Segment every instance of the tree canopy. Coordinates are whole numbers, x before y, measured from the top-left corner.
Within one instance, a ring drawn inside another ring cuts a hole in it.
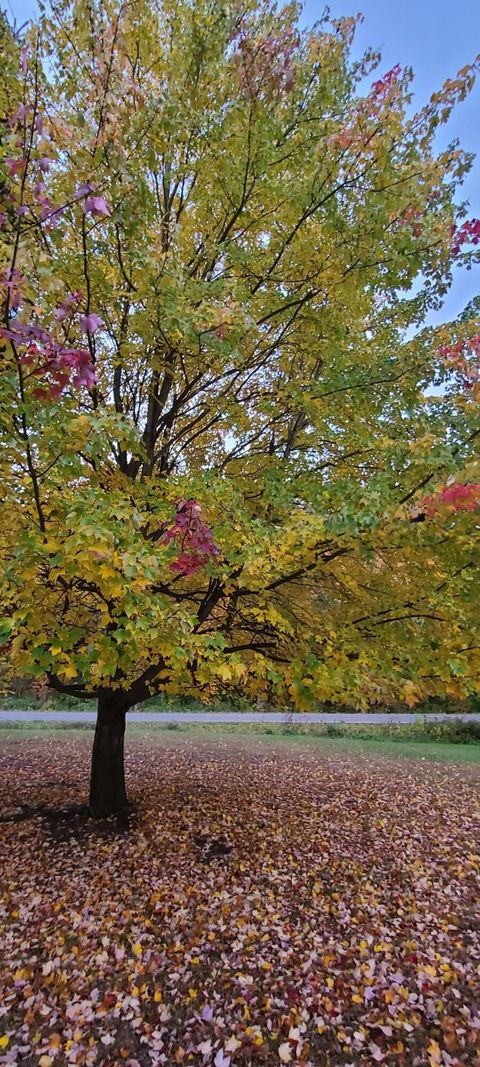
[[[208,699],[233,690],[302,708],[323,699],[364,707],[377,700],[415,702],[426,694],[466,694],[478,689],[478,562],[480,323],[477,307],[455,324],[426,328],[428,310],[440,307],[457,261],[468,265],[477,254],[480,226],[458,202],[457,189],[472,159],[455,143],[438,153],[435,132],[474,85],[475,65],[466,67],[414,113],[410,70],[383,71],[374,52],[355,62],[349,54],[356,20],[324,18],[311,29],[301,29],[295,3],[280,9],[258,0],[54,1],[20,43],[4,28],[7,57],[2,74],[0,251],[3,310],[0,416],[2,481],[0,536],[3,653],[15,669],[74,695],[110,694],[123,710],[156,691],[186,693]]]

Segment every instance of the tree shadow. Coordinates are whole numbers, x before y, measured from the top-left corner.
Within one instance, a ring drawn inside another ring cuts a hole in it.
[[[9,814],[0,815],[0,824],[16,824],[26,822],[35,818],[39,818],[48,837],[55,842],[93,837],[108,838],[124,834],[131,829],[137,813],[132,809],[104,819],[93,819],[86,804],[76,804],[60,809],[54,809],[42,804],[37,805],[22,805]]]

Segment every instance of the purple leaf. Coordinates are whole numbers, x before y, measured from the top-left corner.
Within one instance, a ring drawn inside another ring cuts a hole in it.
[[[69,312],[71,312],[75,306],[82,298],[82,293],[77,290],[72,293],[68,294],[60,306],[55,313],[55,319],[60,322],[64,320]]]
[[[104,216],[108,216],[111,214],[110,209],[104,198],[99,196],[88,196],[83,205],[83,210],[85,214],[91,213],[92,215],[100,217]]]
[[[217,1053],[214,1060],[214,1067],[229,1067],[231,1060],[231,1056],[225,1056],[222,1049],[220,1048]]]
[[[10,158],[6,158],[5,163],[7,168],[7,172],[10,177],[12,177],[18,174],[22,174],[26,168],[26,161],[24,158],[18,159]]]
[[[103,324],[103,320],[95,313],[89,313],[91,314],[84,315],[80,317],[80,327],[85,334],[93,335]]]

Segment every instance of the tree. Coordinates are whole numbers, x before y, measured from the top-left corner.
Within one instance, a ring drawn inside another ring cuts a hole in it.
[[[448,485],[477,485],[478,407],[451,346],[467,346],[466,364],[473,364],[476,318],[434,331],[422,325],[450,284],[452,263],[474,258],[480,225],[454,204],[455,189],[472,161],[455,144],[436,155],[434,133],[473,84],[475,69],[467,66],[415,115],[410,108],[411,73],[397,67],[372,81],[377,55],[353,63],[349,54],[356,21],[323,19],[311,30],[300,30],[294,3],[279,11],[260,0],[166,0],[162,3],[59,0],[31,29],[3,90],[8,100],[8,127],[2,142],[4,194],[1,222],[4,369],[1,384],[3,494],[1,526],[3,641],[12,666],[63,693],[99,698],[89,805],[94,816],[115,812],[126,805],[123,765],[125,714],[132,705],[158,692],[190,693],[205,699],[233,690],[302,708],[321,698],[364,705],[401,698],[412,704],[427,693],[471,693],[478,684],[478,624],[470,593],[475,575],[473,488],[448,499]]]

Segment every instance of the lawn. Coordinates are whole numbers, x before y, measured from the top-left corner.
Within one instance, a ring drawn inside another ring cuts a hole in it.
[[[0,974],[0,1062],[41,1067],[84,1064],[104,1067],[191,1064],[195,1067],[292,1064],[311,1067],[384,1064],[411,1067],[467,1064],[480,1067],[479,969],[480,935],[473,919],[479,891],[479,769],[470,759],[480,746],[417,743],[259,734],[197,727],[172,731],[129,727],[127,778],[135,811],[128,825],[90,824],[81,809],[87,779],[91,730],[1,730],[0,735],[0,816],[3,821]]]
[[[420,721],[411,725],[386,725],[360,726],[350,725],[334,728],[334,734],[330,736],[328,725],[240,724],[184,723],[128,723],[127,738],[142,738],[161,745],[203,743],[211,741],[216,745],[269,747],[273,745],[304,747],[326,753],[349,753],[358,755],[431,760],[438,762],[453,761],[460,763],[480,763],[480,743],[449,743],[445,740],[433,740],[427,737],[424,724]],[[11,723],[0,721],[0,741],[41,738],[61,741],[65,736],[83,738],[93,733],[93,724],[57,724],[49,722]]]

